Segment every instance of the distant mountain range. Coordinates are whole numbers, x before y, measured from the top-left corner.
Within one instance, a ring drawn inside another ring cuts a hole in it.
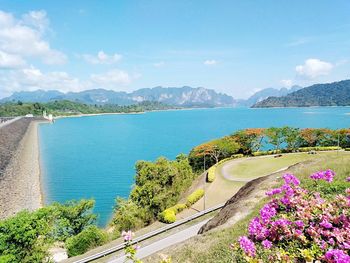
[[[263,89],[257,92],[247,99],[245,100],[239,100],[238,102],[238,106],[246,107],[250,107],[255,104],[266,99],[267,98],[272,96],[277,97],[284,96],[298,90],[302,88],[302,87],[295,85],[290,88],[283,88],[279,89],[273,88],[269,88]]]
[[[256,103],[253,107],[257,108],[266,107],[298,107],[321,106],[350,106],[350,80],[344,80],[342,81],[324,84],[316,84],[299,90],[291,93],[285,96],[279,97],[270,97],[262,101]]]
[[[12,95],[1,100],[0,102],[22,101],[23,102],[48,102],[58,100],[67,100],[90,104],[94,104],[103,105],[107,104],[130,105],[145,101],[160,102],[170,105],[185,107],[210,107],[231,106],[235,106],[237,102],[233,97],[222,93],[218,93],[214,90],[202,88],[193,88],[185,86],[180,88],[168,88],[160,87],[140,89],[130,93],[101,89],[95,89],[78,92],[71,92],[65,93],[55,90],[46,91],[42,90],[16,92]]]

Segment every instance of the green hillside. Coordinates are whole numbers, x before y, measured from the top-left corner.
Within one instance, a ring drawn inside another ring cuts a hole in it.
[[[324,84],[316,84],[302,89],[281,97],[270,97],[252,106],[254,108],[277,107],[298,107],[321,106],[350,106],[350,80],[344,80],[342,81]]]

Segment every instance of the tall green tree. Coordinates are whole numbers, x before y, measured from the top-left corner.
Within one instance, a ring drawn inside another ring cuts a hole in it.
[[[286,126],[282,128],[282,133],[284,140],[288,149],[295,151],[300,145],[300,138],[301,140],[300,133],[300,129],[287,126]]]
[[[275,150],[279,150],[282,143],[284,139],[283,128],[276,127],[272,127],[265,130],[265,134],[267,137],[269,143],[275,147]]]

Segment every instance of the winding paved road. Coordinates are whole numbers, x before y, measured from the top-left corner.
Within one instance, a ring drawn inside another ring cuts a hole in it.
[[[211,218],[203,221],[187,228],[177,233],[160,240],[139,249],[136,256],[140,259],[144,258],[160,251],[170,246],[175,244],[180,243],[194,236],[196,236],[200,228],[211,219]],[[124,256],[108,261],[110,263],[121,263],[125,262],[126,258],[127,257]]]

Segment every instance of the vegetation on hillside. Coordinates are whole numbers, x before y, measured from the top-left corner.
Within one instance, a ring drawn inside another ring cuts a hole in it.
[[[144,102],[132,105],[125,106],[121,106],[112,104],[100,105],[95,104],[95,105],[86,104],[65,100],[60,100],[51,102],[43,103],[24,103],[20,101],[16,103],[10,102],[0,104],[0,116],[24,116],[28,114],[32,114],[35,116],[41,116],[45,110],[47,114],[52,114],[55,116],[62,116],[84,114],[116,113],[133,113],[156,110],[163,110],[170,109],[174,108],[174,107],[157,102]]]
[[[65,204],[60,204],[56,203],[52,205],[41,208],[33,212],[23,211],[18,213],[14,216],[4,220],[0,221],[0,263],[25,262],[44,262],[48,255],[48,249],[54,242],[59,241],[64,242],[73,237],[81,241],[76,243],[77,245],[81,242],[84,242],[80,234],[95,222],[96,216],[92,214],[92,209],[94,205],[94,200],[83,200],[79,201],[72,201]],[[73,249],[71,240],[69,243],[71,249]]]
[[[298,107],[321,106],[350,106],[350,80],[344,80],[338,82],[323,84],[316,84],[299,90],[282,97],[270,97],[251,106],[257,108],[270,107]]]
[[[164,210],[174,205],[179,201],[181,193],[188,189],[195,177],[185,155],[179,155],[173,162],[162,157],[153,162],[141,161],[137,162],[136,167],[135,185],[131,192],[128,200],[124,200],[120,198],[117,199],[116,212],[112,223],[116,228],[117,231],[127,230],[131,229],[135,230],[149,224],[157,219]]]

